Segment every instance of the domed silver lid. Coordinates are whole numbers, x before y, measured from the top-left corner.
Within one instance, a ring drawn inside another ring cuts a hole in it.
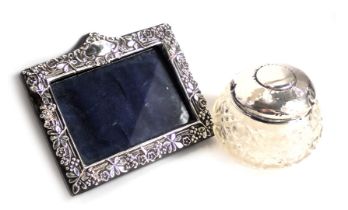
[[[231,91],[233,99],[240,109],[248,115],[261,121],[277,123],[285,122],[306,116],[310,111],[315,101],[315,90],[310,80],[304,72],[291,66],[283,65],[268,64],[263,66],[262,66],[252,72],[244,72],[238,75],[231,85]]]

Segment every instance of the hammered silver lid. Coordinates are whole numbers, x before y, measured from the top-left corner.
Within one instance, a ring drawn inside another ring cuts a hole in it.
[[[277,123],[286,122],[306,116],[310,111],[315,101],[315,90],[310,80],[305,73],[298,69],[291,66],[285,65],[268,64],[260,67],[253,71],[247,71],[238,75],[231,85],[231,91],[234,101],[243,112],[253,118],[266,122]]]

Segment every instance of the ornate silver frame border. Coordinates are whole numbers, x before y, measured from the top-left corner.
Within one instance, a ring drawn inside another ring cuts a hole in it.
[[[73,195],[83,192],[133,170],[156,161],[169,154],[180,150],[207,138],[213,136],[211,117],[206,107],[206,102],[191,74],[184,56],[168,24],[162,24],[125,35],[119,38],[108,37],[95,33],[90,33],[82,44],[76,49],[59,57],[37,65],[22,71],[23,78],[39,114],[53,150],[70,190]],[[194,122],[126,150],[93,164],[86,166],[81,160],[61,114],[54,100],[50,87],[50,83],[58,79],[109,63],[128,55],[151,48],[156,45],[161,45],[166,53],[174,69],[181,86],[197,120]]]

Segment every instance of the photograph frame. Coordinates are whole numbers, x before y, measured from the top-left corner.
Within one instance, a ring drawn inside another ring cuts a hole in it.
[[[168,24],[161,24],[156,26],[130,33],[120,37],[109,37],[95,33],[88,34],[80,45],[75,49],[59,57],[26,69],[22,73],[23,79],[31,97],[51,146],[64,177],[72,194],[75,195],[86,191],[158,160],[168,155],[181,150],[196,143],[213,136],[211,116],[207,108],[207,103],[190,71],[184,55]],[[61,113],[52,93],[50,84],[57,80],[91,70],[128,56],[151,48],[157,46],[161,46],[169,61],[172,66],[183,96],[189,105],[195,119],[187,124],[121,152],[89,165],[85,165],[82,160],[66,125],[63,114]]]

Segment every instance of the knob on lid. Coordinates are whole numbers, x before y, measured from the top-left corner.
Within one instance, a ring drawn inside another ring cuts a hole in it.
[[[283,65],[269,64],[262,66],[252,72],[248,71],[239,74],[236,79],[232,82],[231,89],[233,99],[240,109],[250,116],[262,121],[278,123],[300,118],[307,115],[310,111],[315,100],[315,90],[310,80],[304,72],[291,66]]]

